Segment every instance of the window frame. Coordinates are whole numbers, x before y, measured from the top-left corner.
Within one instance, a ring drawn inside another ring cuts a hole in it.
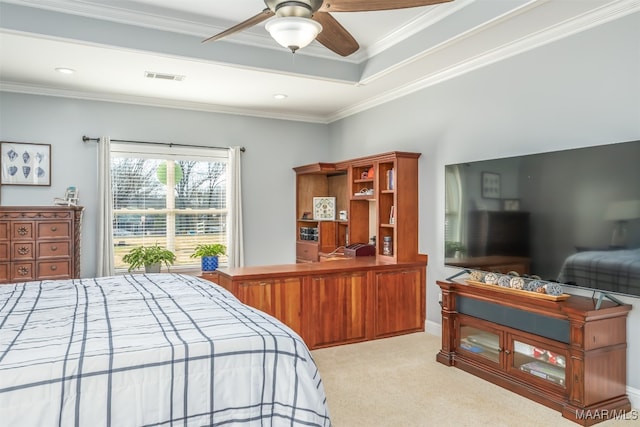
[[[229,175],[229,150],[225,148],[219,148],[175,145],[158,143],[152,143],[144,144],[132,142],[112,142],[110,150],[111,158],[136,158],[154,160],[195,161],[205,161],[226,163],[225,190],[225,199],[224,208],[194,209],[175,208],[154,209],[149,213],[145,213],[152,208],[126,209],[127,214],[155,215],[173,212],[176,216],[180,214],[184,215],[187,210],[189,215],[196,214],[224,215],[226,218],[224,230],[225,245],[229,247],[229,238],[230,234],[229,225],[229,197],[231,190],[229,186],[230,182]],[[170,271],[175,272],[187,272],[200,270],[200,259],[194,259],[192,263],[171,266]],[[122,273],[127,271],[127,267],[119,266],[115,268],[115,273]],[[114,249],[118,246],[118,238],[113,230]],[[114,218],[121,210],[116,210],[111,200]],[[226,265],[226,257],[219,262],[221,266]],[[178,236],[174,231],[174,238]],[[167,235],[165,229],[164,239]],[[112,186],[114,177],[112,177]]]

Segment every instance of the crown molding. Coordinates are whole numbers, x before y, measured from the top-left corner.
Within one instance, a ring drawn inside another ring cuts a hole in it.
[[[480,55],[461,62],[385,93],[341,110],[327,118],[329,123],[334,122],[405,96],[428,87],[435,85],[483,67],[562,39],[609,22],[640,11],[640,0],[620,0],[575,18],[548,28],[521,39],[504,45]]]
[[[145,106],[176,109],[245,116],[260,118],[327,124],[326,118],[315,115],[306,115],[287,113],[279,113],[261,110],[242,109],[212,104],[137,96],[118,94],[111,94],[83,91],[76,91],[40,86],[19,84],[3,81],[0,85],[0,92],[9,92],[41,96],[49,96],[103,102],[118,103]]]
[[[273,119],[328,124],[386,103],[483,67],[609,22],[640,11],[640,0],[619,0],[597,9],[502,46],[430,74],[420,79],[348,107],[329,115],[304,115],[289,113],[277,113],[270,111],[242,109],[210,104],[124,95],[114,95],[94,92],[72,91],[56,88],[8,83],[4,82],[0,84],[1,91],[89,100],[181,109]],[[2,0],[18,4],[25,4],[29,1]],[[58,3],[58,0],[38,0],[49,3]]]
[[[402,41],[424,30],[466,7],[478,0],[456,0],[456,1],[442,4],[429,8],[421,14],[417,15],[414,19],[403,26],[397,29],[369,47],[365,49],[365,53],[359,62],[362,62],[387,50]]]

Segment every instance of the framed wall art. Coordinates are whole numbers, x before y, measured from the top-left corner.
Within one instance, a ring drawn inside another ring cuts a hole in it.
[[[501,185],[500,174],[496,173],[488,172],[482,172],[482,197],[484,198],[497,199],[501,197]]]
[[[0,184],[3,185],[51,186],[51,144],[37,144],[10,142],[2,141],[0,144],[0,165],[1,171]]]
[[[335,216],[336,210],[335,211],[336,197],[313,197],[313,212],[314,220],[335,220]]]

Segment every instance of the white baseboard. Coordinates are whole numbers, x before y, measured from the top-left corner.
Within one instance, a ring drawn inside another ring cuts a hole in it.
[[[631,405],[632,408],[637,411],[640,411],[640,389],[635,388],[628,386],[627,387],[627,394],[629,398]]]
[[[433,321],[426,320],[425,325],[425,332],[436,336],[441,336],[442,328],[441,324]]]
[[[632,408],[636,410],[640,410],[640,389],[634,388],[627,385],[627,394],[631,403]],[[441,324],[436,322],[427,320],[425,323],[425,332],[437,336],[441,336],[442,329]]]

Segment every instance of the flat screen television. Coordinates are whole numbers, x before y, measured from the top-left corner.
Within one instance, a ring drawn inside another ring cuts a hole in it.
[[[490,270],[496,265],[509,265],[509,260],[521,260],[527,265],[527,270],[518,273],[564,284],[603,292],[640,296],[640,141],[630,141],[597,146],[445,165],[445,265],[468,270]]]

